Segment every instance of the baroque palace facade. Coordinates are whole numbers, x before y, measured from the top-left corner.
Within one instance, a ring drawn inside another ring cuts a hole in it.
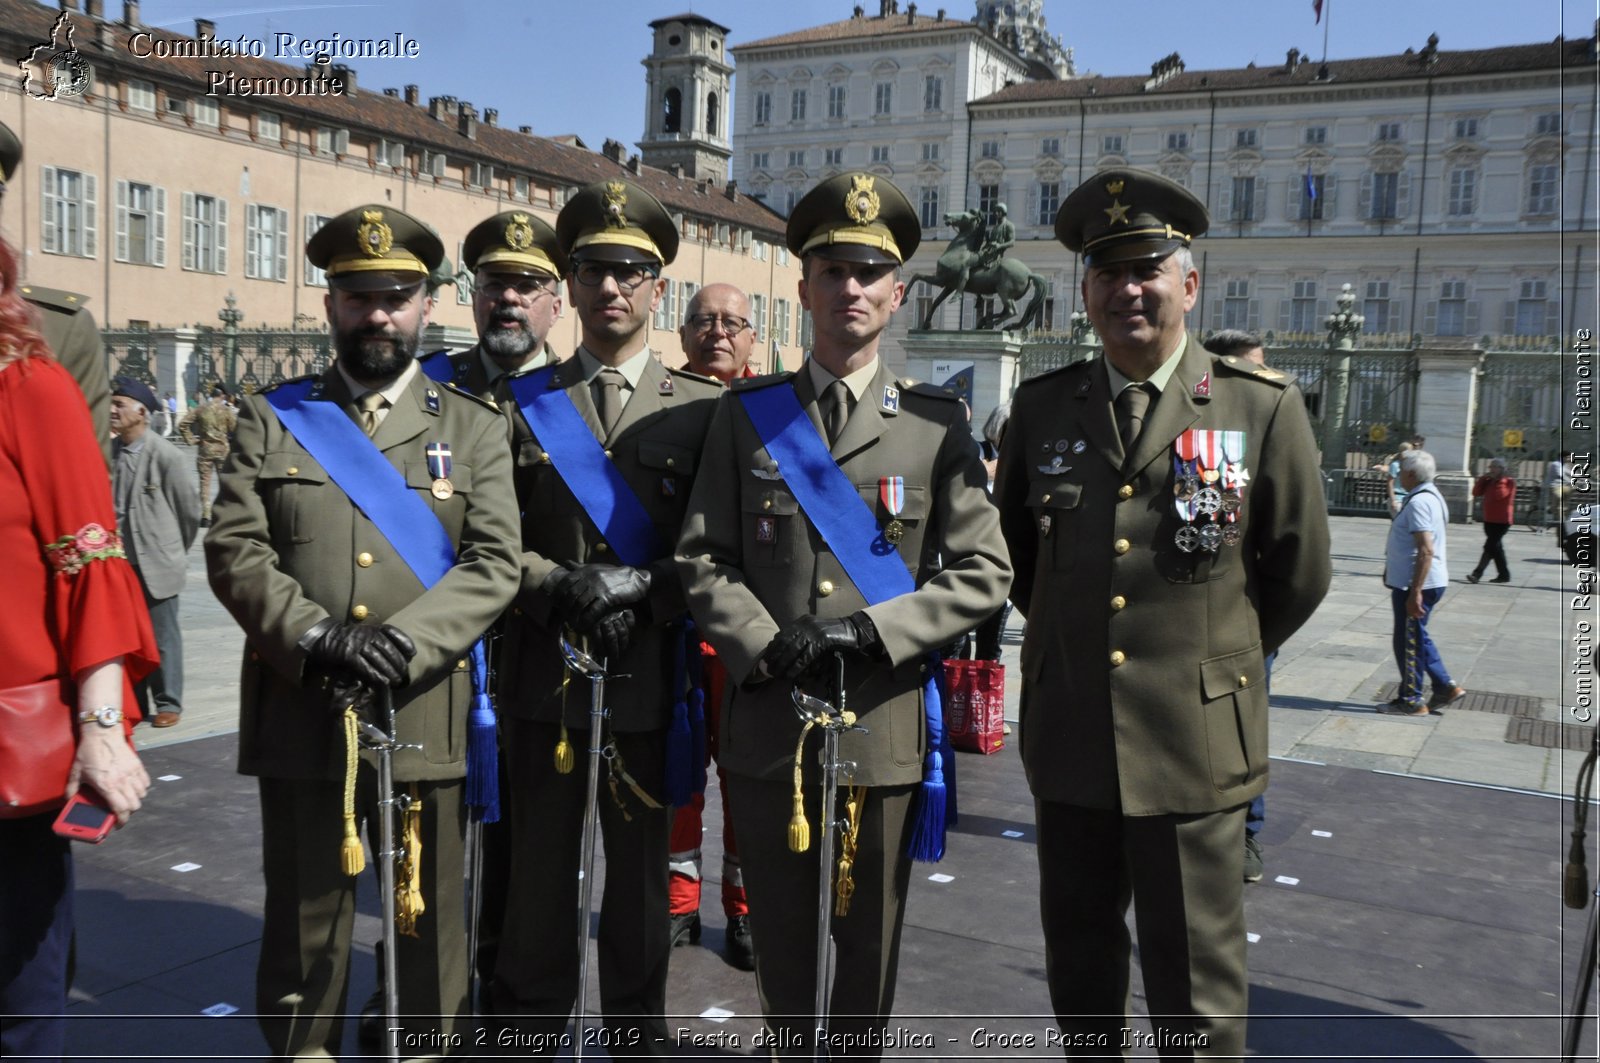
[[[1206,331],[1232,326],[1273,332],[1279,338],[1321,343],[1325,320],[1344,284],[1352,286],[1369,344],[1449,346],[1549,346],[1596,322],[1596,57],[1594,37],[1451,52],[1433,38],[1399,55],[1316,62],[1288,48],[1281,64],[1191,71],[1176,52],[1154,63],[1149,74],[1073,76],[1071,54],[1022,54],[1028,38],[993,20],[962,21],[883,0],[875,17],[858,8],[848,19],[738,46],[733,171],[740,185],[780,209],[842,168],[864,168],[895,180],[921,210],[925,239],[906,274],[929,273],[953,232],[944,222],[946,212],[1006,205],[1017,236],[1012,252],[1052,284],[1047,327],[1064,331],[1078,305],[1079,263],[1052,238],[1052,221],[1062,199],[1099,168],[1120,164],[1151,168],[1183,183],[1211,208],[1212,230],[1194,246],[1204,285],[1190,325]],[[899,343],[935,293],[918,286],[890,338]],[[933,328],[972,327],[971,298],[960,308],[949,302],[934,315]]]
[[[51,39],[59,16],[69,16],[73,47],[93,73],[86,93],[41,100],[15,77],[0,78],[0,117],[24,141],[24,162],[7,188],[0,226],[23,255],[27,282],[84,293],[102,327],[213,325],[231,293],[247,325],[322,329],[325,280],[303,260],[304,241],[325,219],[364,201],[392,205],[437,228],[457,267],[461,240],[474,224],[499,211],[525,209],[552,222],[569,194],[596,180],[624,177],[655,194],[680,222],[682,240],[651,343],[673,365],[682,361],[675,329],[694,290],[715,280],[739,284],[764,304],[762,339],[755,361],[767,366],[776,355],[792,366],[800,361],[801,313],[795,296],[799,268],[782,247],[783,218],[718,175],[690,177],[644,164],[613,140],[596,153],[572,138],[552,139],[498,125],[498,113],[449,96],[422,97],[418,86],[379,90],[357,85],[354,72],[341,66],[298,68],[254,57],[178,58],[169,55],[213,36],[212,23],[198,19],[193,38],[141,25],[137,0],[125,0],[120,18],[107,17],[102,0],[59,0],[59,10],[28,0],[0,0],[0,55],[16,57]],[[206,68],[222,67],[239,78],[340,78],[345,94],[207,97]],[[469,293],[462,285],[439,290],[434,316],[445,341],[460,347],[475,341]],[[569,311],[549,337],[559,354],[569,353],[577,343],[578,323]]]

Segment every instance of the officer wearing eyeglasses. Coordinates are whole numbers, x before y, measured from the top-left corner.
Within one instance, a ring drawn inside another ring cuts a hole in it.
[[[627,181],[613,180],[589,186],[570,199],[555,223],[558,247],[571,260],[566,293],[580,321],[581,343],[572,358],[523,379],[501,378],[500,399],[511,403],[517,495],[522,512],[522,589],[506,622],[501,689],[513,849],[509,904],[491,996],[495,1010],[522,1034],[560,1034],[577,996],[580,844],[586,801],[586,752],[595,740],[608,750],[598,805],[606,868],[599,923],[598,972],[608,1048],[614,1055],[667,1054],[665,994],[669,955],[667,885],[669,810],[664,799],[667,743],[683,637],[684,594],[671,557],[719,385],[693,373],[665,369],[648,345],[647,325],[666,288],[660,274],[678,250],[677,226],[656,197]],[[591,736],[586,689],[568,695],[557,639],[584,637],[589,652],[621,676],[605,685],[609,714],[603,735]],[[597,489],[606,505],[643,512],[658,553],[645,558],[619,534],[602,535],[593,516]],[[575,414],[604,453],[614,477],[572,477],[566,457],[575,441],[553,418]]]

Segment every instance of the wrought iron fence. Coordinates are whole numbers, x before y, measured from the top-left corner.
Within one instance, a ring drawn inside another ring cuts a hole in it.
[[[189,394],[203,394],[219,382],[233,392],[252,392],[294,377],[324,372],[333,362],[332,342],[324,329],[308,330],[263,328],[234,330],[204,326],[198,328],[153,330],[138,328],[102,331],[109,375],[132,375],[155,388],[158,378],[157,351],[164,346],[171,349],[175,364],[183,369],[183,387]]]

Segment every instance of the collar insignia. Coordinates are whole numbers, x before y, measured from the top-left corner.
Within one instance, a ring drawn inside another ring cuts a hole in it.
[[[1209,370],[1195,384],[1193,390],[1193,396],[1203,398],[1209,398],[1211,387]]]
[[[899,409],[899,391],[895,388],[886,384],[884,388],[881,406],[884,411],[892,413],[897,413]]]

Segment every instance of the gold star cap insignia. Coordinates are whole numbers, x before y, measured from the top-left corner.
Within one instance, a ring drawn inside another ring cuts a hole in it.
[[[1129,224],[1128,213],[1130,207],[1114,200],[1112,205],[1104,210],[1110,224]]]

